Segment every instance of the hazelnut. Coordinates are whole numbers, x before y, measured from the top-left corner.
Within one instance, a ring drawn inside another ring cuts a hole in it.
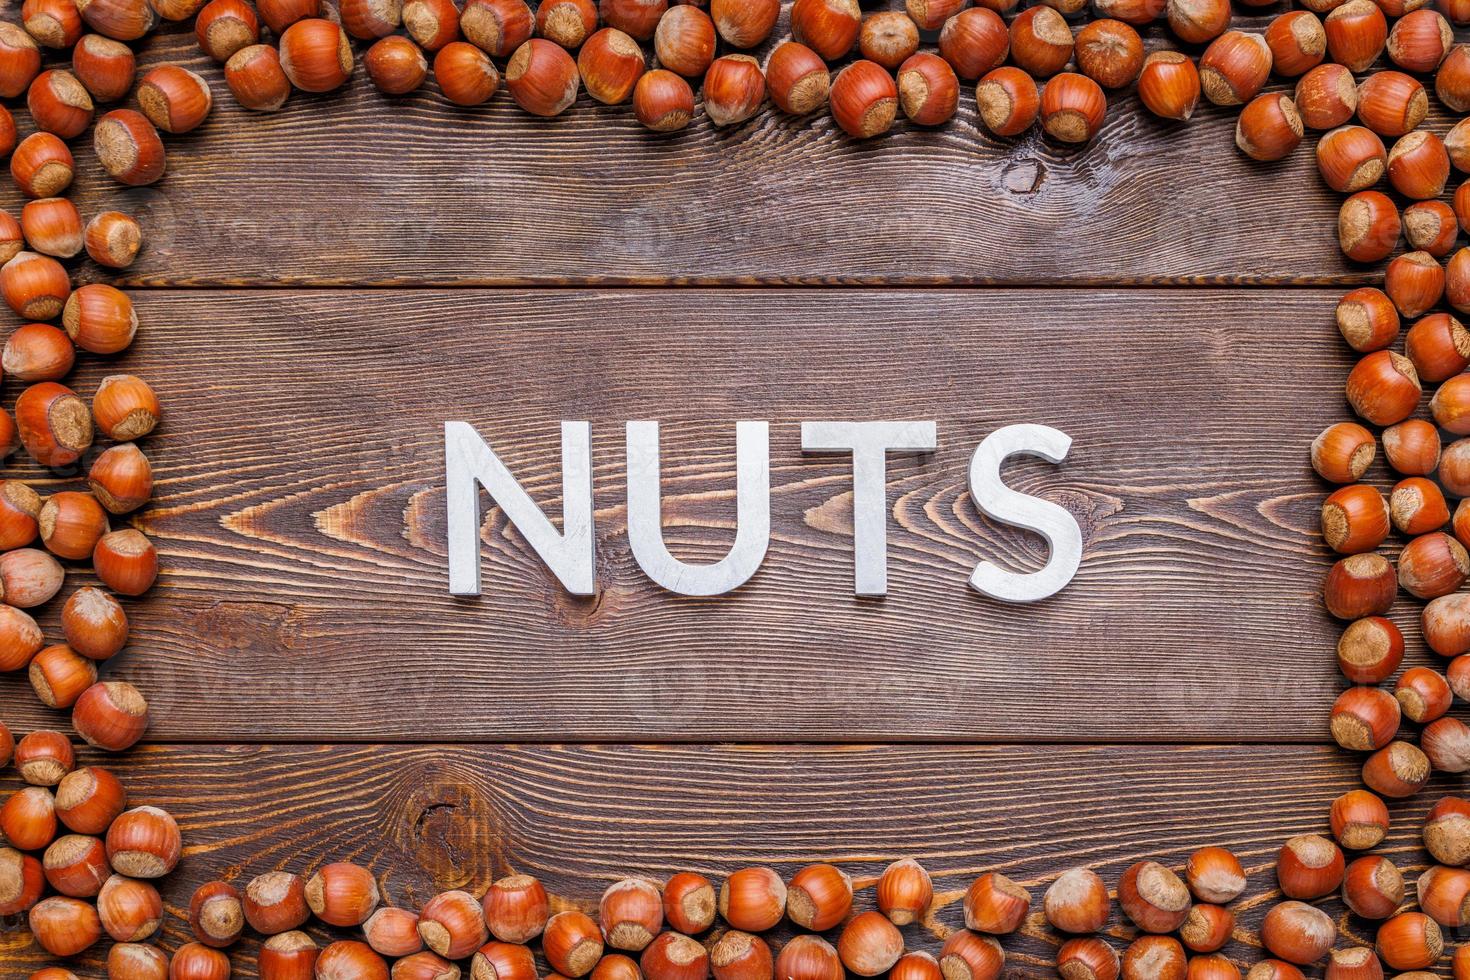
[[[77,9],[84,21],[97,32],[121,41],[131,41],[140,39],[156,27],[158,18],[152,3],[147,0],[74,0]]]
[[[1418,73],[1434,72],[1454,45],[1454,33],[1448,21],[1436,11],[1425,7],[1406,13],[1395,22],[1386,42],[1387,53],[1393,62],[1407,71]]]
[[[402,13],[401,0],[339,0],[338,9],[343,29],[352,37],[365,40],[376,40],[392,34],[401,25]]]
[[[1140,74],[1144,59],[1143,45],[1137,31],[1122,21],[1107,19],[1090,21],[1075,37],[1075,55],[1080,72],[1106,88],[1120,88],[1131,84]]]
[[[637,952],[644,949],[663,928],[663,899],[656,887],[646,880],[630,878],[614,883],[605,890],[600,901],[599,918],[605,943],[612,948]]]
[[[222,881],[213,881],[200,886],[193,894],[189,908],[189,923],[195,938],[204,945],[216,948],[224,948],[234,944],[239,937],[245,925],[239,892],[231,885]]]
[[[1214,40],[1200,57],[1199,72],[1202,90],[1206,98],[1216,105],[1240,105],[1254,98],[1265,84],[1272,67],[1272,54],[1265,40],[1260,35],[1230,30]]]
[[[259,22],[254,9],[244,0],[210,0],[199,13],[195,21],[195,36],[201,50],[218,62],[224,63],[236,52],[259,42],[260,34]]]
[[[95,101],[114,102],[125,98],[132,89],[135,77],[136,61],[132,50],[124,43],[95,34],[88,34],[81,39],[73,50],[72,71]]]
[[[978,877],[966,893],[963,904],[966,928],[978,932],[996,934],[1008,934],[1019,928],[1029,910],[1031,898],[1029,893],[1003,874],[987,873]]]
[[[758,46],[770,36],[781,11],[780,0],[710,0],[710,15],[720,36],[734,47],[746,49]]]
[[[103,931],[94,906],[78,899],[63,897],[52,897],[42,900],[30,909],[28,923],[32,936],[45,951],[53,956],[66,957],[74,956],[86,950],[100,940]]]
[[[133,685],[119,681],[108,681],[94,685],[82,694],[73,709],[72,721],[77,733],[92,747],[111,752],[120,752],[132,747],[145,733],[149,723],[149,710],[147,702]],[[115,859],[113,866],[124,873],[129,873]],[[109,850],[113,844],[109,836]],[[154,877],[144,874],[135,876]]]
[[[1356,914],[1369,919],[1383,919],[1393,914],[1404,901],[1404,882],[1399,869],[1388,859],[1380,855],[1369,855],[1357,859],[1346,868],[1343,887],[1343,901]]]
[[[1042,92],[1040,111],[1043,128],[1053,138],[1066,143],[1085,143],[1095,137],[1103,122],[1106,109],[1106,97],[1097,83],[1083,75],[1064,72],[1049,80]]]
[[[904,940],[898,928],[878,911],[866,911],[852,918],[843,929],[837,944],[840,958],[849,971],[859,976],[870,977],[889,971],[903,954]]]
[[[428,62],[423,52],[412,40],[402,36],[392,35],[374,43],[364,56],[364,66],[370,78],[379,91],[388,95],[402,95],[415,91],[421,87],[428,74]]]
[[[1343,854],[1336,844],[1322,836],[1311,834],[1288,839],[1277,854],[1277,876],[1283,893],[1287,898],[1306,899],[1320,898],[1336,890],[1343,880],[1345,865]],[[1395,710],[1391,724],[1397,728],[1398,714]],[[1393,737],[1390,731],[1383,742]],[[1356,688],[1351,690],[1375,690],[1368,688]]]
[[[1192,906],[1179,930],[1181,940],[1192,952],[1213,952],[1222,948],[1230,939],[1233,932],[1235,921],[1233,913],[1223,906],[1206,903],[1200,903]]]
[[[1331,917],[1318,908],[1299,901],[1287,901],[1278,904],[1268,911],[1261,928],[1261,939],[1267,950],[1276,956],[1291,963],[1306,965],[1316,962],[1328,953],[1336,939],[1336,928]]]
[[[164,918],[163,901],[157,889],[147,882],[114,874],[104,884],[98,896],[97,904],[100,920],[109,936],[119,943],[137,943],[146,940],[157,932]]]
[[[0,98],[14,99],[24,93],[40,70],[41,58],[37,43],[27,31],[17,24],[6,22],[0,25]]]
[[[646,128],[658,132],[676,131],[688,126],[695,108],[692,90],[686,81],[678,75],[665,69],[656,69],[643,73],[634,89],[633,104],[635,115]]]
[[[1273,161],[1283,159],[1298,146],[1304,134],[1304,128],[1294,103],[1284,94],[1272,93],[1254,98],[1245,108],[1239,117],[1236,132],[1236,145],[1246,155],[1258,161]]]
[[[470,974],[473,980],[537,980],[536,959],[527,946],[503,942],[489,942],[474,953]],[[591,975],[596,980],[637,980],[637,966],[626,957],[604,956]],[[440,980],[457,968],[436,954],[429,952],[420,955],[435,958],[432,962],[423,962],[428,977]],[[611,972],[603,968],[610,963],[623,967],[623,971]],[[395,963],[395,972],[403,966]]]
[[[276,49],[268,45],[257,44],[242,48],[230,57],[225,66],[225,79],[237,101],[246,108],[256,111],[276,111],[286,102],[291,90],[291,84],[282,67]]]
[[[310,911],[326,924],[346,928],[359,926],[368,919],[378,904],[380,895],[376,882],[369,870],[350,863],[341,862],[324,865],[305,884],[305,897]]]
[[[42,704],[54,709],[71,708],[84,691],[97,682],[97,667],[92,661],[79,655],[66,645],[52,645],[38,652],[29,664],[28,677]]]
[[[1366,71],[1385,49],[1388,33],[1387,22],[1380,8],[1370,0],[1348,0],[1328,13],[1325,23],[1328,53],[1332,60],[1356,73]]]
[[[791,30],[795,40],[815,51],[820,57],[829,62],[843,58],[856,44],[861,30],[861,12],[856,0],[795,0],[790,11]]]
[[[1088,868],[1073,868],[1060,875],[1048,888],[1043,899],[1043,906],[1048,922],[1059,931],[1074,933],[1090,933],[1099,931],[1106,922],[1110,911],[1110,901],[1106,887],[1098,875]]]
[[[996,940],[989,936],[982,936],[967,930],[960,930],[953,933],[943,945],[939,958],[940,967],[945,980],[997,980],[1001,976],[1005,960],[1004,950]]]
[[[1368,616],[1382,615],[1388,611],[1397,593],[1397,579],[1392,565],[1379,554],[1361,554],[1346,557],[1335,563],[1329,572],[1324,587],[1324,601],[1329,612],[1340,619],[1353,620]]]
[[[1395,741],[1372,755],[1363,766],[1362,777],[1368,788],[1384,796],[1395,798],[1406,798],[1418,792],[1428,780],[1432,767],[1424,753],[1410,743]]]
[[[938,46],[940,55],[952,68],[959,79],[973,81],[1001,66],[1009,53],[1010,33],[1003,20],[995,11],[982,7],[974,7],[962,11],[946,21],[940,32]]]
[[[291,25],[304,19],[321,17],[321,0],[256,0],[256,8],[261,20],[265,22],[271,32],[279,36]]]
[[[1317,147],[1317,160],[1320,173],[1329,187],[1341,193],[1350,193],[1369,188],[1382,178],[1387,168],[1387,154],[1382,143],[1376,135],[1364,127],[1347,125],[1330,131],[1323,136]],[[1355,3],[1370,0],[1349,0]]]
[[[22,24],[27,34],[42,46],[54,49],[67,49],[73,47],[83,34],[84,26],[76,3],[72,0],[25,0],[21,8]]]
[[[828,864],[817,864],[803,868],[794,875],[787,888],[787,914],[793,922],[804,928],[820,932],[833,928],[847,917],[852,905],[852,883],[845,873]]]
[[[907,118],[917,125],[932,126],[942,125],[952,118],[958,106],[959,96],[959,82],[951,66],[937,55],[922,51],[904,61],[898,72],[898,84],[900,103]]]
[[[619,104],[629,99],[638,80],[646,69],[643,50],[631,36],[614,28],[605,28],[593,34],[582,46],[578,54],[577,63],[583,84],[594,99],[606,104]]]
[[[37,127],[42,131],[52,133],[65,141],[81,134],[92,122],[94,107],[90,94],[77,78],[69,71],[56,69],[44,71],[33,81],[27,92],[27,106]]]
[[[729,930],[723,934],[710,950],[709,955],[710,966],[715,980],[763,980],[774,975],[773,958],[768,944],[762,938],[736,930]],[[929,960],[933,965],[933,974],[925,977],[915,977],[910,980],[941,980],[937,962],[930,956]],[[894,969],[898,970],[904,965],[901,959]]]
[[[460,12],[453,0],[406,0],[402,12],[403,24],[411,39],[427,52],[436,52],[447,44],[458,39],[460,34]]]
[[[108,530],[107,516],[100,504],[89,492],[63,491],[48,498],[43,505],[38,518],[40,536],[47,549],[59,557],[77,560],[87,558],[96,546],[98,541]]]
[[[35,549],[25,548],[0,554],[0,595],[6,605],[22,608],[33,608],[50,600],[62,586],[64,572],[57,560],[50,555]]]
[[[1015,64],[1035,77],[1044,78],[1060,72],[1071,59],[1074,51],[1074,39],[1070,29],[1059,13],[1050,7],[1040,6],[1026,9],[1012,21],[1010,32],[1011,57]]]
[[[1145,60],[1138,82],[1137,90],[1140,100],[1154,114],[1162,118],[1183,121],[1190,119],[1198,104],[1201,92],[1200,79],[1194,63],[1188,56],[1176,51],[1165,50],[1151,53]]]
[[[212,95],[208,84],[201,76],[176,65],[162,65],[149,70],[138,83],[137,95],[141,109],[154,125],[166,132],[177,134],[191,131],[203,123],[212,108]]]
[[[274,871],[257,876],[246,887],[242,903],[244,915],[251,928],[262,934],[271,936],[290,932],[305,923],[310,914],[305,891],[305,881],[299,876],[285,871]]]
[[[1403,223],[1405,234],[1411,248],[1442,258],[1453,250],[1459,230],[1455,213],[1450,205],[1438,200],[1422,200],[1413,202],[1403,212]]]
[[[895,925],[904,926],[918,921],[928,909],[933,899],[932,881],[927,871],[915,860],[906,858],[894,862],[887,867],[878,881],[875,896],[877,906]]]
[[[64,776],[55,792],[54,807],[57,816],[66,827],[76,834],[99,836],[105,834],[110,825],[126,808],[126,793],[120,781],[108,770],[95,766],[76,769]]]
[[[576,50],[597,28],[597,12],[592,0],[543,0],[538,6],[536,16],[537,34],[569,50]]]
[[[262,946],[258,959],[258,966],[262,978],[284,980],[306,980],[315,976],[315,965],[320,955],[320,949],[312,938],[298,930],[271,936]],[[448,980],[447,976],[428,974],[422,980]],[[406,976],[394,980],[409,980],[420,975],[409,972]],[[435,956],[430,953],[416,954],[416,956]]]
[[[1059,976],[1076,980],[1116,980],[1120,974],[1121,966],[1119,955],[1109,943],[1098,937],[1072,938],[1062,943],[1056,954],[1056,965]]]
[[[1275,17],[1263,35],[1271,53],[1274,72],[1285,77],[1297,77],[1320,64],[1326,53],[1326,36],[1321,20],[1309,10],[1294,10]]]
[[[540,935],[549,916],[549,900],[543,885],[534,877],[522,874],[508,876],[492,883],[482,900],[482,910],[490,932],[498,940],[505,943],[526,943]],[[713,908],[713,896],[711,892],[709,905]]]
[[[384,96],[406,96],[422,87],[424,79],[429,77],[429,60],[423,57],[423,50],[407,38],[392,34],[374,43],[363,56],[363,68],[368,69],[368,77]]]
[[[1433,424],[1421,419],[1410,419],[1385,429],[1383,436],[1385,455],[1390,466],[1400,474],[1423,476],[1433,472],[1438,465],[1441,447],[1438,431]]]
[[[1359,108],[1359,92],[1351,72],[1339,64],[1329,63],[1311,69],[1299,79],[1293,96],[1305,127],[1316,130],[1331,130],[1346,123]]]
[[[294,23],[280,35],[279,60],[282,71],[294,87],[303,91],[316,93],[329,92],[342,86],[351,76],[354,64],[352,52],[347,35],[340,26],[326,19],[307,18]]]
[[[419,915],[417,929],[426,946],[439,955],[449,960],[464,960],[489,939],[488,931],[480,904],[473,896],[461,890],[451,890],[438,895],[426,902]]]
[[[434,59],[434,73],[442,94],[452,103],[463,106],[476,106],[488,101],[499,87],[500,75],[488,56],[469,42],[455,41],[440,48]]]
[[[1438,136],[1426,131],[1420,130],[1408,134],[1399,139],[1389,152],[1387,170],[1390,184],[1400,193],[1411,199],[1422,200],[1436,197],[1442,193],[1450,174],[1450,160],[1443,143]]]
[[[787,888],[774,870],[763,867],[750,867],[733,872],[722,885],[718,901],[719,914],[734,928],[749,932],[764,932],[781,921],[787,905]]]
[[[1186,953],[1179,941],[1171,937],[1159,935],[1144,935],[1131,943],[1124,952],[1121,963],[1121,975],[1124,980],[1183,980],[1187,975]]]
[[[669,5],[668,0],[601,0],[599,8],[600,16],[606,25],[620,30],[641,41],[646,41],[653,37],[658,22]]]
[[[713,60],[716,46],[716,32],[712,21],[703,11],[694,6],[678,5],[670,8],[662,17],[655,32],[654,45],[660,66],[686,77],[697,77],[704,74]],[[793,27],[795,24],[795,12],[793,12]]]
[[[558,973],[571,978],[580,977],[590,973],[603,954],[604,946],[602,936],[596,924],[586,915],[578,911],[564,911],[552,916],[548,921],[543,934],[543,952],[548,962]],[[663,951],[663,943],[651,945],[645,952],[645,957],[656,956],[655,950]],[[678,936],[670,932],[669,936]]]
[[[1443,953],[1444,946],[1443,935],[1438,924],[1428,916],[1419,912],[1404,912],[1387,919],[1379,928],[1375,945],[1379,955],[1386,965],[1397,971],[1425,969],[1434,965]]]
[[[1389,509],[1395,527],[1402,533],[1409,535],[1421,535],[1438,529],[1450,522],[1450,514],[1442,493],[1434,482],[1421,477],[1410,477],[1395,486],[1391,494]]]
[[[1374,487],[1364,484],[1356,484],[1338,489],[1325,500],[1321,512],[1321,522],[1324,538],[1330,547],[1342,554],[1353,554],[1375,550],[1386,538],[1389,531],[1390,511],[1381,493]]]
[[[117,181],[127,186],[145,186],[159,181],[166,170],[166,156],[163,145],[156,129],[142,114],[130,109],[116,109],[100,117],[93,131],[93,150],[104,169]]]
[[[1428,114],[1428,98],[1423,86],[1415,79],[1401,72],[1381,71],[1368,76],[1358,88],[1357,113],[1362,124],[1380,136],[1397,138],[1415,130]]]
[[[826,65],[814,51],[794,41],[786,41],[778,45],[768,58],[765,73],[767,85],[773,102],[784,112],[795,115],[804,115],[813,111],[827,102],[830,86],[830,75]]]
[[[1387,195],[1377,191],[1367,190],[1357,192],[1345,200],[1340,209],[1338,221],[1338,239],[1343,254],[1354,261],[1372,263],[1384,260],[1396,249],[1402,225],[1398,209]],[[1394,332],[1384,343],[1376,346],[1378,338],[1365,342],[1359,339],[1370,322],[1363,322],[1377,311],[1362,308],[1364,302],[1388,297],[1371,288],[1352,291],[1338,305],[1338,326],[1342,327],[1344,310],[1355,313],[1352,336],[1344,328],[1343,335],[1356,350],[1377,349],[1392,342],[1397,333],[1398,319],[1396,315],[1391,320]]]
[[[538,116],[550,117],[558,115],[575,101],[579,85],[579,77],[576,64],[564,48],[544,39],[534,37],[517,49],[507,65],[505,79],[510,94],[521,108]]]
[[[863,58],[873,61],[890,71],[895,70],[918,50],[919,44],[919,33],[914,21],[905,13],[897,11],[881,11],[867,15],[862,24],[859,40],[859,50]]]
[[[712,123],[718,126],[734,125],[745,121],[754,115],[764,102],[766,93],[765,80],[755,59],[747,55],[727,55],[712,62],[705,76],[703,91],[706,112]]]
[[[1219,36],[1229,27],[1231,20],[1231,9],[1228,0],[1167,0],[1165,14],[1169,27],[1180,40],[1190,44],[1204,44]]]
[[[37,786],[54,787],[75,767],[75,757],[71,744],[65,736],[58,732],[45,730],[32,731],[21,739],[14,749],[13,760],[18,773],[26,783]]]
[[[830,107],[833,118],[844,131],[855,138],[868,138],[886,132],[894,122],[898,107],[898,91],[893,78],[882,67],[871,61],[859,60],[848,65],[833,78],[830,94]]]

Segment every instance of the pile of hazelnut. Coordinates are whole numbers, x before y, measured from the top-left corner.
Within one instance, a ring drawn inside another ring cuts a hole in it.
[[[970,886],[963,899],[964,928],[951,933],[937,955],[907,950],[903,928],[933,917],[934,889],[929,875],[918,862],[906,858],[889,865],[876,884],[874,910],[854,912],[854,888],[849,875],[829,863],[806,866],[785,881],[770,867],[751,867],[732,872],[719,888],[699,873],[682,872],[662,884],[632,877],[610,885],[598,903],[597,918],[550,897],[537,878],[519,873],[495,881],[480,899],[462,890],[441,893],[416,912],[383,904],[373,873],[352,863],[328,863],[308,878],[280,870],[255,877],[240,890],[221,880],[202,885],[190,900],[189,923],[195,940],[168,957],[128,953],[129,963],[111,974],[115,980],[223,980],[231,973],[227,950],[248,927],[267,938],[257,959],[261,980],[457,980],[467,972],[477,980],[538,980],[535,944],[557,978],[635,980],[841,980],[847,973],[904,980],[997,980],[1006,954],[998,938],[1020,930],[1032,909],[1031,893],[1001,873],[985,873]],[[1069,980],[1239,980],[1239,969],[1217,952],[1231,937],[1235,917],[1224,905],[1244,892],[1247,877],[1230,851],[1208,846],[1191,856],[1184,877],[1154,861],[1140,861],[1124,871],[1117,888],[1119,906],[1143,935],[1120,953],[1098,934],[1110,920],[1112,902],[1101,876],[1086,867],[1068,870],[1051,883],[1041,902],[1045,920],[1066,937],[1057,954],[1058,972]],[[1269,949],[1303,964],[1308,960],[1287,904],[1270,922]],[[359,933],[321,946],[302,929],[313,916],[322,925]],[[761,935],[785,920],[799,931],[775,952]],[[1269,961],[1268,973],[1251,972],[1252,979],[1302,977],[1289,963]],[[68,971],[49,967],[31,980],[76,980]]]
[[[1024,9],[1013,0],[906,0],[905,9],[863,12],[857,0],[795,0],[790,11],[791,37],[777,44],[762,64],[747,52],[767,42],[781,15],[781,0],[545,0],[533,10],[525,0],[201,0],[24,0],[19,27],[0,24],[0,97],[25,97],[39,129],[66,138],[86,130],[97,102],[118,102],[134,92],[135,62],[129,46],[165,20],[193,20],[199,47],[223,66],[224,80],[241,105],[260,112],[278,110],[295,90],[316,94],[336,90],[352,77],[361,41],[367,74],[382,92],[396,97],[419,89],[432,73],[444,98],[463,107],[484,104],[504,85],[518,106],[538,116],[557,116],[574,104],[581,89],[601,104],[631,103],[639,122],[656,132],[683,129],[697,113],[695,83],[709,121],[721,127],[749,120],[770,99],[780,111],[803,116],[826,106],[841,129],[861,139],[886,132],[901,112],[916,126],[941,126],[954,116],[963,84],[974,84],[980,120],[996,136],[1015,137],[1039,122],[1052,139],[1079,144],[1097,135],[1109,96],[1134,86],[1147,109],[1168,120],[1190,119],[1202,96],[1218,106],[1241,107],[1236,143],[1256,160],[1280,160],[1299,144],[1306,128],[1331,129],[1349,121],[1360,99],[1355,79],[1384,52],[1407,73],[1433,71],[1453,46],[1449,21],[1419,0],[1312,0],[1276,18],[1263,35],[1231,29],[1231,0],[1094,0],[1097,16],[1074,32],[1070,22],[1088,15],[1089,0],[1047,0]],[[187,133],[207,117],[213,96],[205,79],[174,64],[147,72],[135,89],[139,111],[118,108],[101,117],[93,144],[107,171],[126,184],[151,184],[165,172],[160,132]],[[1418,123],[1386,122],[1396,108],[1413,111],[1413,77],[1389,71],[1362,92],[1376,119],[1407,134]],[[1319,154],[1338,182],[1347,181],[1377,140],[1352,127],[1327,134]],[[1470,54],[1449,57],[1440,92],[1456,109],[1470,108]],[[1206,46],[1197,60],[1181,50],[1146,51],[1138,30],[1162,19],[1185,46]],[[40,48],[72,52],[71,68],[41,71]],[[1470,0],[1441,0],[1454,23],[1470,23]],[[1294,94],[1263,92],[1273,72],[1283,78],[1300,78]],[[1399,150],[1407,168],[1424,153],[1416,139]]]
[[[74,749],[64,734],[36,730],[15,743],[8,729],[0,723],[0,771],[12,760],[26,786],[9,796],[0,807],[0,918],[25,914],[34,940],[53,957],[72,957],[92,947],[106,935],[115,941],[109,957],[109,976],[115,979],[166,976],[167,956],[145,942],[157,933],[164,920],[164,903],[153,882],[171,873],[181,857],[182,841],[178,825],[168,813],[150,805],[128,809],[126,790],[115,774],[100,766],[77,767]],[[50,969],[34,974],[39,977],[71,976],[69,971]]]
[[[162,414],[158,398],[146,381],[129,374],[104,376],[88,404],[63,382],[74,366],[77,350],[108,357],[128,348],[139,324],[129,296],[110,285],[95,283],[72,288],[71,275],[61,261],[85,252],[104,268],[130,264],[142,241],[135,221],[119,212],[103,212],[84,225],[74,203],[59,195],[71,181],[72,158],[61,138],[45,132],[31,135],[16,149],[10,165],[21,188],[30,198],[19,219],[0,211],[0,296],[19,319],[0,352],[2,374],[25,384],[11,414],[0,410],[0,453],[10,457],[21,445],[35,461],[65,479],[86,464],[86,489],[60,489],[44,498],[34,488],[14,479],[0,480],[0,673],[25,670],[37,695],[48,707],[71,711],[76,732],[94,747],[120,752],[136,743],[148,726],[148,703],[127,681],[99,681],[98,665],[119,653],[128,639],[129,620],[115,594],[134,598],[151,589],[159,569],[153,543],[136,528],[111,529],[110,517],[126,517],[151,499],[153,482],[150,463],[136,442],[152,433]],[[48,644],[30,611],[47,603],[61,591],[67,572],[62,562],[87,562],[105,588],[81,587],[68,596],[60,617],[65,643]],[[98,432],[114,444],[93,455]]]

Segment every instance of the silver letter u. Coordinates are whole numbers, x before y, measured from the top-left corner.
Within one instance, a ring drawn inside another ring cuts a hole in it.
[[[675,559],[666,546],[662,529],[659,436],[657,421],[630,421],[626,424],[628,528],[631,550],[640,567],[651,580],[672,593],[694,596],[712,596],[731,592],[749,580],[762,563],[769,541],[769,425],[762,421],[737,421],[737,530],[735,543],[724,559],[709,565],[690,565]]]

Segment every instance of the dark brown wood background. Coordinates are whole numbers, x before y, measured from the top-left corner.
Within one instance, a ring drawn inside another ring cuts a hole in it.
[[[1328,801],[1357,782],[1356,761],[1326,739],[1336,630],[1316,601],[1328,558],[1315,533],[1322,490],[1306,463],[1311,436],[1346,412],[1340,387],[1351,361],[1331,325],[1337,295],[1375,273],[1344,262],[1334,240],[1336,199],[1317,180],[1309,145],[1281,165],[1250,164],[1232,146],[1234,114],[1205,108],[1189,126],[1162,125],[1124,96],[1087,150],[992,138],[978,126],[968,86],[955,124],[855,144],[823,117],[794,121],[767,110],[745,125],[659,137],[641,131],[627,110],[580,103],[561,120],[532,120],[501,95],[482,110],[450,109],[432,92],[386,101],[359,74],[350,90],[263,116],[240,111],[188,35],[171,29],[140,47],[140,63],[183,62],[216,85],[216,112],[199,132],[169,141],[170,175],[155,188],[119,192],[82,151],[77,203],[136,211],[151,241],[135,267],[113,281],[131,288],[144,325],[132,351],[78,369],[79,391],[121,367],[157,384],[168,418],[150,442],[159,499],[134,521],[157,540],[167,569],[152,595],[134,606],[135,643],[107,672],[142,685],[156,710],[148,747],[116,760],[138,801],[168,806],[184,823],[188,856],[166,891],[176,912],[200,882],[349,859],[372,865],[392,900],[413,905],[446,886],[477,889],[512,869],[545,875],[561,900],[587,905],[616,876],[830,860],[852,867],[865,891],[888,860],[914,855],[938,875],[940,902],[911,945],[931,949],[960,922],[960,891],[977,872],[997,867],[1039,890],[1064,867],[1090,863],[1110,879],[1142,856],[1176,862],[1205,842],[1238,847],[1253,873],[1234,956],[1254,960],[1250,928],[1274,896],[1273,853],[1287,835],[1325,829]],[[451,599],[443,560],[442,423],[454,417],[479,426],[541,505],[559,511],[559,420],[593,422],[600,592],[590,601],[566,596],[492,510],[483,598]],[[736,595],[710,600],[666,596],[641,577],[623,535],[622,423],[661,419],[670,545],[689,561],[718,557],[733,536],[733,420],[772,421],[773,542],[763,569]],[[968,454],[995,427],[1023,420],[1057,425],[1076,439],[1066,464],[1015,463],[1011,483],[1069,507],[1085,531],[1085,564],[1068,590],[1036,606],[1010,607],[972,594],[967,574],[982,557],[1026,569],[1044,559],[1038,540],[977,516],[964,487]],[[935,418],[941,451],[890,462],[890,596],[852,597],[848,464],[800,456],[798,422],[822,418]],[[36,704],[22,678],[2,677],[0,717],[20,732],[67,722]],[[1009,946],[1017,975],[1048,975],[1053,939],[1036,917]],[[1391,851],[1411,869],[1429,793],[1397,809]],[[6,976],[42,961],[24,930],[0,934]],[[51,487],[64,482],[21,463],[11,474]]]

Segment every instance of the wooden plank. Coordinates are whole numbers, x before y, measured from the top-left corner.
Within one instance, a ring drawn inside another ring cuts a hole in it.
[[[1047,977],[1058,939],[1040,917],[1040,895],[1055,876],[1071,866],[1092,865],[1112,887],[1128,864],[1149,857],[1180,867],[1193,848],[1214,843],[1234,849],[1249,872],[1249,889],[1235,907],[1241,924],[1226,953],[1243,964],[1260,957],[1253,930],[1277,898],[1274,857],[1284,838],[1325,830],[1330,799],[1359,784],[1352,758],[1337,750],[1312,747],[1078,748],[627,746],[344,746],[145,748],[115,761],[135,800],[165,807],[179,818],[185,837],[185,860],[166,884],[166,901],[176,917],[197,885],[220,876],[240,884],[269,869],[306,871],[330,860],[355,860],[373,868],[389,901],[414,908],[439,890],[461,887],[480,894],[492,878],[519,871],[541,876],[559,900],[590,908],[608,882],[630,874],[662,879],[677,870],[697,870],[717,880],[740,865],[767,863],[786,876],[810,861],[835,861],[856,876],[858,910],[871,908],[874,878],[892,859],[915,857],[935,874],[937,903],[923,924],[906,930],[909,947],[936,951],[943,937],[962,924],[962,890],[983,870],[1001,870],[1032,890],[1035,908],[1021,934],[1005,939],[1012,976]],[[1411,877],[1427,864],[1418,842],[1425,810],[1457,781],[1437,781],[1412,801],[1392,802],[1393,830],[1381,848]],[[26,933],[0,934],[0,965],[33,966],[42,958]],[[1325,903],[1343,930],[1342,944],[1371,941],[1371,923],[1351,917],[1334,898]],[[250,940],[235,955],[236,976],[253,977],[255,944]],[[1116,908],[1107,931],[1120,947],[1134,934]],[[187,924],[173,918],[162,941],[171,950],[186,940]]]
[[[136,523],[158,539],[167,572],[139,611],[136,650],[113,668],[155,697],[155,739],[690,739],[1319,740],[1338,682],[1330,654],[1336,633],[1314,597],[1328,562],[1316,535],[1318,487],[1307,466],[1307,444],[1327,422],[1346,415],[1340,388],[1350,360],[1330,326],[1335,293],[1219,291],[472,291],[140,293],[141,338],[120,365],[156,381],[169,416],[148,447],[158,464],[160,498]],[[560,514],[559,419],[592,421],[601,591],[590,602],[569,597],[492,511],[481,599],[450,598],[444,557],[442,422],[467,419],[488,437],[539,504]],[[763,568],[738,594],[715,599],[677,599],[653,587],[631,559],[624,532],[622,424],[633,418],[662,419],[667,537],[686,561],[714,561],[733,540],[733,420],[772,420],[773,541]],[[1034,460],[1009,467],[1011,484],[1068,506],[1085,531],[1085,562],[1072,586],[1046,603],[1017,608],[981,598],[966,583],[980,559],[1031,569],[1043,560],[1037,539],[978,517],[966,496],[966,462],[985,434],[1015,421],[1057,424],[1076,439],[1063,467]],[[849,461],[799,455],[799,420],[912,417],[939,420],[940,452],[890,463],[890,595],[880,602],[852,597]],[[117,366],[91,361],[78,381],[82,392]],[[22,697],[26,725],[49,717]]]
[[[75,196],[84,213],[120,206],[141,213],[152,242],[123,280],[134,285],[688,283],[1301,283],[1361,281],[1374,271],[1345,262],[1334,239],[1337,197],[1318,178],[1310,139],[1287,162],[1259,165],[1234,149],[1235,111],[1205,105],[1186,127],[1148,116],[1131,93],[1116,97],[1100,139],[1081,150],[1049,143],[1034,132],[1016,141],[993,138],[978,121],[972,86],[966,84],[957,120],[936,132],[900,123],[886,138],[860,143],[841,135],[827,115],[795,120],[768,108],[746,124],[719,131],[701,116],[685,134],[658,137],[641,129],[628,107],[597,106],[586,94],[565,117],[542,121],[519,110],[504,91],[479,110],[455,109],[432,90],[385,102],[360,69],[348,91],[327,97],[296,96],[279,115],[252,114],[235,105],[216,66],[176,26],[143,45],[141,64],[176,60],[206,75],[216,91],[215,112],[199,131],[169,140],[170,174],[154,188],[122,192],[83,151]],[[0,206],[15,209],[22,201],[7,185]],[[1161,27],[1150,34],[1150,47],[1168,43]],[[1259,31],[1267,21],[1258,17],[1240,23]]]

